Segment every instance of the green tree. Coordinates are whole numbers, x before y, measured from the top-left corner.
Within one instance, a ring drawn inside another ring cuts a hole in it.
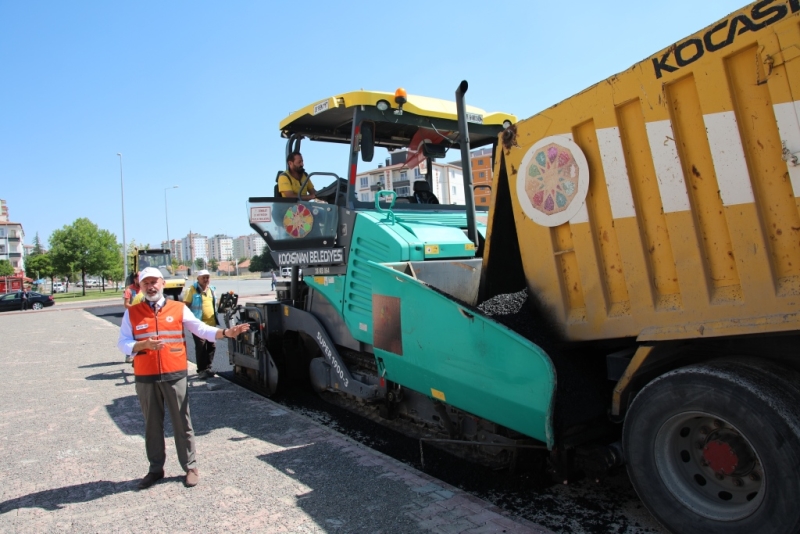
[[[29,257],[37,256],[43,254],[43,251],[38,233],[38,231],[35,235],[33,242],[33,248],[31,253]],[[27,265],[27,260],[26,263]]]
[[[103,290],[105,290],[105,280],[109,280],[114,282],[116,288],[119,289],[119,284],[122,280],[124,276],[124,268],[120,255],[120,259],[118,264],[108,269],[102,273],[104,280]]]
[[[0,276],[12,276],[14,273],[14,269],[9,260],[0,260]]]
[[[254,255],[250,260],[250,264],[249,269],[250,272],[260,272],[264,271],[263,264],[263,260],[262,256],[258,255]]]
[[[115,251],[108,251],[109,256],[107,264],[101,269],[100,273],[103,279],[102,290],[105,292],[106,280],[110,280],[115,282],[117,289],[119,289],[119,282],[124,278],[124,268],[122,252],[122,245],[118,244],[117,243]]]
[[[268,250],[265,249],[260,255],[256,255],[252,257],[249,269],[252,272],[265,272],[278,268]]]
[[[219,266],[219,262],[214,258],[213,258],[209,260],[208,265],[208,269],[213,272],[216,272]]]
[[[128,243],[126,248],[129,256],[134,254],[136,250],[145,250],[150,248],[149,242],[148,244],[141,243],[137,243],[135,239],[133,239]]]
[[[278,266],[271,255],[269,250],[265,248],[262,254],[262,264],[264,268],[263,270],[266,271],[273,270],[277,270]]]
[[[39,253],[41,254],[29,256],[25,261],[26,269],[29,273],[34,273],[37,278],[45,277],[50,278],[52,287],[53,280],[56,273],[53,267],[50,255],[49,253]]]
[[[178,260],[173,256],[171,258],[172,275],[176,274],[180,265]]]
[[[205,259],[201,258],[196,258],[194,262],[195,266],[199,269],[204,269],[206,265]]]
[[[79,218],[74,221],[72,225],[66,225],[61,229],[54,231],[50,238],[52,261],[54,267],[57,272],[66,274],[79,272],[85,296],[85,278],[87,273],[97,274],[112,266],[119,249],[115,235],[108,231],[100,229],[87,218]]]

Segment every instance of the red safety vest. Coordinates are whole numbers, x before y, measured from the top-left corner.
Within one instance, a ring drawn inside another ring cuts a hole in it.
[[[148,302],[144,301],[130,308],[128,312],[134,339],[140,341],[156,335],[167,344],[160,350],[146,350],[138,352],[134,359],[134,371],[136,382],[154,382],[176,380],[187,376],[187,357],[183,326],[183,315],[185,308],[184,304],[176,301],[167,299],[156,316]]]

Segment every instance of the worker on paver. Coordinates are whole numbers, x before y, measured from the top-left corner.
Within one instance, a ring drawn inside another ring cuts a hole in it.
[[[210,286],[210,272],[204,269],[197,272],[197,281],[190,286],[184,298],[184,302],[189,308],[194,316],[206,324],[213,327],[218,325],[216,310],[215,286]],[[207,341],[192,333],[194,342],[198,378],[203,379],[213,377],[215,373],[211,369],[216,347],[214,341]]]
[[[278,176],[277,183],[279,192],[282,197],[289,198],[299,198],[302,200],[311,200],[316,198],[316,191],[312,183],[305,172],[303,158],[300,152],[292,152],[287,157],[287,170],[283,172]],[[301,183],[305,180],[305,184]]]
[[[166,457],[164,430],[164,404],[169,409],[179,463],[186,473],[184,484],[189,488],[199,483],[199,472],[196,466],[194,434],[190,415],[187,385],[187,357],[183,326],[199,337],[209,341],[226,337],[235,337],[249,329],[249,324],[244,323],[224,330],[208,326],[196,318],[186,306],[179,302],[165,299],[163,294],[164,280],[160,270],[153,268],[146,268],[140,272],[140,285],[146,300],[127,309],[123,317],[117,346],[125,355],[134,355],[135,385],[145,422],[145,442],[150,471],[138,484],[139,489],[146,489],[164,477],[164,465]]]

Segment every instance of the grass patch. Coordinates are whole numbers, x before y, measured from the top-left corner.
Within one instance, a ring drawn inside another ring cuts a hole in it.
[[[86,296],[82,295],[82,292],[68,293],[59,293],[52,295],[54,300],[62,302],[74,302],[90,300],[105,299],[111,299],[116,298],[121,299],[123,296],[123,290],[116,291],[108,289],[104,292],[100,290],[93,289],[86,291]]]

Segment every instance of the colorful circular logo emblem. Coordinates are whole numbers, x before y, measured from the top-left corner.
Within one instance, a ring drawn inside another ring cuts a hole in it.
[[[554,227],[569,221],[580,209],[588,191],[588,165],[582,152],[576,144],[564,136],[552,136],[541,140],[532,146],[523,157],[517,177],[517,195],[523,210],[533,221],[543,226]]]
[[[297,204],[290,207],[286,212],[283,219],[283,224],[284,228],[289,235],[294,238],[304,238],[312,230],[314,219],[312,214],[308,208],[301,204]]]

